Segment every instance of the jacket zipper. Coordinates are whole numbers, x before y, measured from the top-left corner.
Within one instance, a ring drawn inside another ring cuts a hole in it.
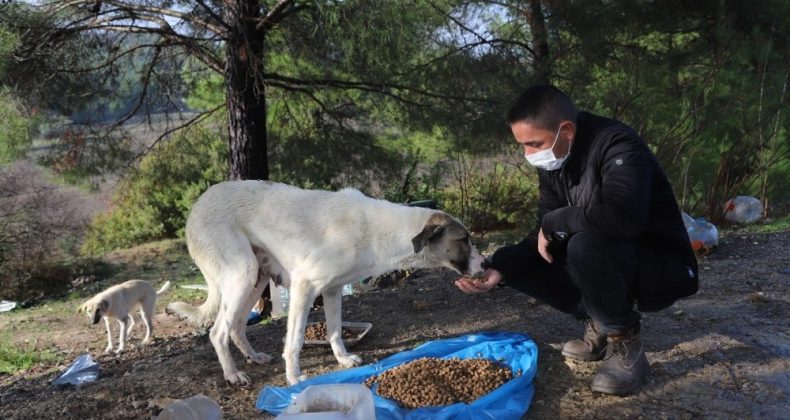
[[[569,207],[572,207],[571,198],[568,187],[565,181],[564,176],[564,168],[562,168],[559,174],[560,182],[566,195],[566,200],[568,204]]]

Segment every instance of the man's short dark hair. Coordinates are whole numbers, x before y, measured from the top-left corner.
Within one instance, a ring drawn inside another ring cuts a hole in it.
[[[540,128],[554,131],[564,119],[576,123],[578,110],[568,96],[554,86],[548,85],[535,85],[527,89],[514,100],[507,115],[508,124],[513,124],[522,121]]]

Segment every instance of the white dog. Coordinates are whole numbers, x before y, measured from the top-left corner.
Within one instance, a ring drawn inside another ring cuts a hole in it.
[[[358,365],[362,359],[347,352],[341,338],[341,288],[346,284],[397,269],[443,266],[464,274],[475,274],[481,271],[483,258],[471,243],[468,231],[458,220],[441,211],[407,206],[371,198],[354,189],[345,189],[338,192],[306,190],[268,181],[229,181],[212,186],[196,201],[187,220],[186,237],[189,251],[208,284],[208,298],[202,306],[194,307],[182,302],[171,303],[167,309],[188,318],[195,325],[208,325],[216,315],[210,336],[227,381],[234,384],[249,384],[248,376],[236,368],[229,349],[229,337],[250,362],[265,363],[272,359],[268,354],[254,352],[246,337],[247,316],[270,278],[280,279],[290,291],[286,341],[283,356],[286,366],[286,379],[291,385],[301,380],[299,358],[309,309],[316,296],[322,295],[327,324],[327,336],[336,359],[344,367]]]
[[[113,348],[110,321],[112,319],[117,320],[120,326],[119,337],[119,345],[115,353],[121,353],[125,348],[127,335],[130,334],[135,324],[133,310],[139,306],[142,320],[146,327],[146,334],[142,344],[149,344],[152,340],[152,321],[157,297],[169,289],[170,281],[166,282],[157,293],[149,282],[142,280],[130,280],[121,284],[113,286],[91,298],[82,305],[81,310],[85,312],[91,320],[92,324],[97,324],[102,317],[104,320],[108,337],[108,344],[104,353],[110,352]]]

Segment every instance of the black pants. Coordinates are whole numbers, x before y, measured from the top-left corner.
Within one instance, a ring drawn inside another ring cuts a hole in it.
[[[639,322],[640,314],[633,309],[639,273],[639,253],[635,243],[614,240],[590,233],[582,232],[572,236],[566,243],[548,248],[555,260],[550,264],[539,255],[537,248],[537,238],[530,237],[518,244],[499,248],[492,258],[492,266],[502,272],[506,285],[533,297],[563,312],[574,315],[578,318],[590,317],[603,325],[603,332],[612,333],[624,332]]]

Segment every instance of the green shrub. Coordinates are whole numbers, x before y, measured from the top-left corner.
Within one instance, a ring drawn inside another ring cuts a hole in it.
[[[457,178],[455,184],[450,186],[441,193],[439,197],[442,208],[449,213],[459,217],[471,231],[482,234],[490,231],[525,226],[530,227],[534,224],[538,197],[537,186],[537,178],[534,171],[524,172],[522,168],[497,163],[488,168],[478,167],[464,169]]]
[[[89,228],[82,250],[83,254],[98,254],[147,242],[166,238],[183,237],[185,222],[192,204],[209,186],[225,179],[227,172],[227,146],[214,126],[200,125],[183,130],[167,141],[159,145],[148,155],[142,159],[139,169],[120,184],[113,199],[114,206],[110,212],[96,217]]]
[[[383,193],[385,199],[392,202],[403,203],[432,199],[436,199],[440,194],[442,180],[442,176],[447,167],[442,162],[438,162],[432,165],[423,165],[418,156],[407,156],[406,161],[411,161],[407,169],[400,180],[394,180],[386,184]]]
[[[31,121],[24,113],[23,108],[19,100],[6,88],[0,86],[0,163],[7,163],[24,156],[29,148],[31,141],[30,135]]]

